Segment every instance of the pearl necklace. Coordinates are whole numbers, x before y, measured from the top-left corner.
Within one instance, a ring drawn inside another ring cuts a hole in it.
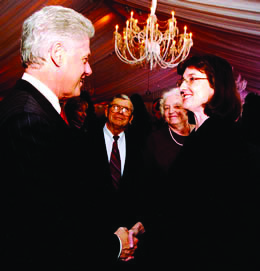
[[[171,137],[175,143],[179,145],[179,146],[183,146],[184,145],[180,143],[173,137],[172,132],[169,126],[168,127]]]

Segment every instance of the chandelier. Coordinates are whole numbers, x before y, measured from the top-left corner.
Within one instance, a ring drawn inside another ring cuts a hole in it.
[[[155,12],[157,4],[157,0],[152,0],[151,12],[142,31],[138,25],[138,20],[133,18],[133,10],[131,13],[131,17],[126,21],[126,25],[121,36],[118,30],[118,25],[116,25],[114,34],[115,42],[115,50],[116,54],[120,60],[128,64],[139,65],[137,64],[143,65],[148,64],[151,70],[158,65],[162,68],[173,68],[176,66],[187,57],[193,44],[192,37],[192,33],[187,33],[187,28],[185,25],[183,34],[179,34],[176,18],[174,18],[174,12],[172,12],[172,17],[168,21],[166,26],[167,28],[164,32],[159,30],[162,29],[157,22],[157,18]]]

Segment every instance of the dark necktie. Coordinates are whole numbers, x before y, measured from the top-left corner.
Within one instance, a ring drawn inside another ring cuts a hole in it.
[[[117,190],[119,187],[119,183],[121,176],[121,164],[120,155],[117,143],[117,141],[119,138],[119,136],[113,136],[114,140],[113,144],[112,149],[110,160],[110,170],[113,183],[114,186]]]

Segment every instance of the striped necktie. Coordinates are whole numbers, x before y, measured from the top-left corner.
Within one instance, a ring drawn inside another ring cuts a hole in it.
[[[121,164],[120,155],[117,143],[119,136],[113,136],[114,140],[113,144],[112,149],[110,160],[110,170],[113,183],[114,187],[117,189],[119,188],[119,184],[121,176]]]

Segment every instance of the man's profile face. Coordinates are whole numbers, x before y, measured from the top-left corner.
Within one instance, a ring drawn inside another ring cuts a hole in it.
[[[85,38],[79,41],[70,41],[67,46],[66,44],[65,61],[63,71],[64,80],[63,85],[64,96],[67,97],[79,96],[86,76],[92,75],[92,70],[89,64],[90,46],[90,41],[88,37]]]

